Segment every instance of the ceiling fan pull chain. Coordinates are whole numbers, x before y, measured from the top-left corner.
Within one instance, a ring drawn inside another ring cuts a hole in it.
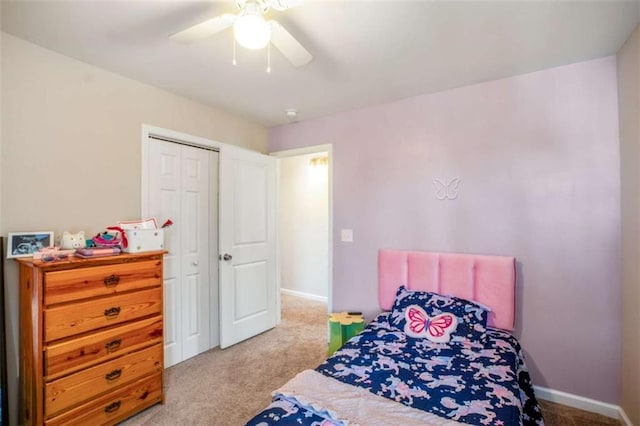
[[[237,65],[236,56],[236,41],[234,36],[233,43],[233,59],[232,63],[235,67]]]
[[[267,48],[267,73],[271,73],[270,58],[271,43],[268,43]]]

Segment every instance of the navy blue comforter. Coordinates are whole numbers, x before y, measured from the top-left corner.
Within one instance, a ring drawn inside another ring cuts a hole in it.
[[[325,375],[348,384],[365,388],[371,392],[414,408],[426,411],[451,420],[476,425],[543,425],[543,420],[534,393],[521,348],[516,338],[503,331],[489,328],[481,341],[469,341],[445,343],[434,343],[424,339],[415,339],[389,325],[386,313],[377,318],[359,335],[353,338],[316,370]],[[329,417],[326,413],[312,412],[288,400],[276,398],[275,402],[251,420],[248,425],[341,425],[341,420]]]

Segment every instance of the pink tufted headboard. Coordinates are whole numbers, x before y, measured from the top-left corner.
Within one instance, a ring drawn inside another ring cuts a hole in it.
[[[379,302],[381,308],[388,311],[392,308],[396,291],[400,285],[405,285],[408,289],[426,291],[447,295],[451,295],[478,302],[491,308],[488,320],[488,325],[510,331],[514,329],[515,313],[515,257],[407,251],[380,250],[378,261],[379,285]]]

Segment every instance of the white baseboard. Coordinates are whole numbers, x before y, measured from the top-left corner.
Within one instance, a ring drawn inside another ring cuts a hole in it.
[[[622,407],[620,407],[619,410],[620,417],[619,417],[622,422],[624,426],[633,426],[632,422],[631,421]]]
[[[304,292],[303,292],[292,290],[281,288],[281,292],[285,294],[303,298],[322,302],[327,303],[328,299],[326,296],[320,296]]]
[[[616,405],[560,391],[538,386],[534,386],[535,394],[537,398],[564,405],[595,413],[616,419],[622,419],[627,421],[626,425],[633,426],[620,406]]]

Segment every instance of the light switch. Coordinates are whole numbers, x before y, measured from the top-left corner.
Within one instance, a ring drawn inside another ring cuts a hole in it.
[[[349,229],[342,229],[341,232],[341,241],[344,242],[353,242],[353,230]]]

